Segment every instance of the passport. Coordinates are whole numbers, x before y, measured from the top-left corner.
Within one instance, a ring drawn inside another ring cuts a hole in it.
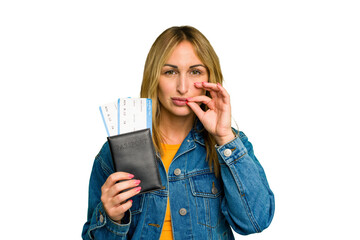
[[[158,168],[156,156],[150,130],[148,127],[147,129],[139,130],[113,136],[109,136],[107,139],[109,144],[115,170],[129,173],[134,175],[134,179],[138,179],[141,180],[140,186],[141,188],[140,194],[149,192],[161,189],[162,185]]]

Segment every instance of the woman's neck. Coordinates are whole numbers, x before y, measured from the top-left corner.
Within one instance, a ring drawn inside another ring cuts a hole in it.
[[[160,122],[160,130],[165,144],[180,144],[186,137],[192,128],[193,127],[194,119],[194,115],[190,116],[183,117],[173,116],[167,116],[161,117]]]

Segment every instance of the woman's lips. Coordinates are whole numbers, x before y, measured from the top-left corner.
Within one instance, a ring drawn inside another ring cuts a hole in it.
[[[187,101],[186,102],[186,98],[174,97],[171,98],[174,105],[178,106],[182,106],[186,105]]]

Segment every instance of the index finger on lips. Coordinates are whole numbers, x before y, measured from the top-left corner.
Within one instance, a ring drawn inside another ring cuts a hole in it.
[[[197,107],[197,104],[192,105],[191,103],[202,103],[208,106],[208,108],[213,109],[214,107],[214,103],[210,97],[203,95],[198,95],[200,96],[190,97],[192,98],[187,98],[187,102],[189,107],[193,110],[199,118],[202,111],[198,105]]]
[[[209,103],[212,99],[205,95],[200,95],[198,96],[192,97],[185,99],[189,102],[200,102],[205,104]]]

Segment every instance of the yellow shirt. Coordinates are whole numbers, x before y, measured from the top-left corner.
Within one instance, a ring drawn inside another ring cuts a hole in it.
[[[163,155],[161,157],[163,163],[166,170],[167,173],[169,168],[169,167],[173,159],[181,144],[174,145],[162,144],[161,145],[163,151]],[[166,210],[165,219],[162,231],[160,238],[160,240],[172,240],[173,238],[172,231],[171,218],[169,202],[169,197],[168,199],[167,206]]]

